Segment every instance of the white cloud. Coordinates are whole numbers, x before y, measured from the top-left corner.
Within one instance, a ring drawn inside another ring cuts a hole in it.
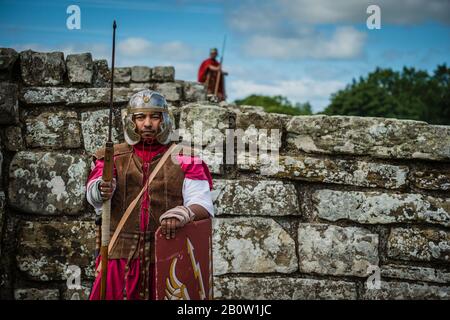
[[[147,40],[142,38],[132,37],[131,37],[118,43],[118,52],[123,55],[126,56],[131,57],[140,56],[144,54],[149,52],[152,47],[151,43]]]
[[[267,0],[263,2],[254,0],[241,0],[238,7],[228,6],[226,11],[230,25],[239,31],[251,31],[260,30],[266,26],[283,23],[289,21],[295,24],[308,24],[361,23],[365,23],[368,16],[366,10],[369,5],[374,4],[380,6],[383,23],[406,24],[415,24],[432,20],[450,24],[450,1],[446,0],[379,0],[375,2],[368,0],[347,0],[343,1],[329,0]]]
[[[251,56],[267,58],[284,59],[309,58],[318,59],[347,59],[361,56],[366,38],[366,34],[359,31],[352,27],[338,27],[330,37],[324,35],[317,32],[314,32],[296,37],[276,37],[268,35],[254,35],[244,46],[245,53]]]
[[[366,42],[367,32],[355,29],[352,25],[357,24],[364,26],[369,15],[366,11],[368,6],[374,1],[366,0],[348,0],[344,1],[326,0],[269,0],[265,1],[247,0],[241,0],[238,6],[226,5],[226,20],[231,29],[243,36],[243,52],[252,57],[256,57],[293,60],[302,58],[319,59],[349,59],[361,56]],[[381,24],[399,24],[408,25],[431,21],[437,21],[450,24],[450,0],[380,0],[375,3],[381,8]],[[328,29],[334,24],[334,29],[329,36],[320,31],[320,26],[324,26]]]
[[[329,98],[331,94],[345,87],[346,83],[341,81],[332,80],[324,81],[319,81],[308,78],[303,79],[293,80],[285,80],[279,81],[273,84],[264,84],[253,81],[237,80],[230,83],[228,87],[228,100],[231,101],[238,99],[244,98],[252,94],[269,95],[267,96],[280,95],[287,97],[293,102],[299,102],[303,103],[309,101],[313,108],[313,112],[317,112],[323,110],[329,103]]]
[[[162,43],[154,43],[144,38],[136,37],[130,37],[123,40],[118,43],[118,53],[125,58],[134,57],[138,58],[143,57],[150,57],[154,59],[168,59],[171,61],[187,61],[193,59],[195,56],[195,50],[189,46],[180,41],[173,41]]]
[[[236,31],[245,32],[252,32],[257,30],[262,31],[266,31],[274,30],[277,26],[282,17],[279,12],[279,11],[267,6],[273,4],[271,1],[263,2],[261,1],[257,4],[247,1],[243,1],[237,8],[233,6],[232,9],[226,10],[225,14],[226,14],[227,23]]]
[[[450,23],[450,2],[446,0],[379,0],[375,2],[370,0],[348,0],[344,1],[324,0],[317,0],[313,1],[303,0],[280,0],[279,2],[283,7],[285,13],[292,17],[308,23],[365,23],[368,15],[366,12],[367,7],[372,4],[378,5],[381,10],[382,20],[384,23],[405,24],[414,24],[432,20],[439,21],[445,23]]]
[[[161,45],[160,47],[156,46],[156,50],[159,50],[161,56],[167,58],[175,60],[186,61],[190,60],[195,59],[198,55],[194,49],[187,45],[179,41],[171,41],[173,42],[168,42]]]

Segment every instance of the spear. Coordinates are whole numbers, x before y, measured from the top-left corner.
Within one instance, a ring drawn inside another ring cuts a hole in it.
[[[102,180],[111,183],[113,179],[113,172],[114,164],[113,160],[114,152],[114,145],[112,141],[112,127],[113,105],[114,72],[115,54],[115,40],[116,22],[114,19],[113,26],[112,62],[111,75],[110,104],[109,117],[108,137],[105,148],[104,165],[102,175]],[[101,245],[100,251],[101,257],[101,282],[100,299],[105,301],[106,295],[106,286],[108,262],[108,248],[110,240],[110,226],[111,204],[111,199],[103,202],[102,209]]]
[[[216,96],[218,95],[219,83],[222,76],[222,72],[220,71],[218,71],[216,80],[215,87],[214,95]],[[224,54],[226,39],[226,35],[225,33],[222,48],[222,52],[220,61],[220,65],[222,68]]]

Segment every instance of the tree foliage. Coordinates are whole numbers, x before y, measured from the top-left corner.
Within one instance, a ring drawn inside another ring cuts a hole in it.
[[[439,65],[431,76],[425,71],[404,67],[400,73],[389,69],[378,68],[365,78],[361,77],[358,81],[353,80],[352,84],[332,95],[330,104],[322,113],[329,115],[347,115],[380,117],[406,119],[421,120],[433,124],[450,124],[450,68],[445,65]]]

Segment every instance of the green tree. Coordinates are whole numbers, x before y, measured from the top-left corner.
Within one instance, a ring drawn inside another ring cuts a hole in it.
[[[438,65],[432,76],[425,71],[404,67],[400,73],[389,69],[378,68],[365,78],[360,77],[358,81],[354,79],[352,84],[332,95],[330,104],[322,113],[330,115],[345,115],[368,116],[420,120],[435,124],[450,124],[450,68],[445,65]]]
[[[243,99],[237,100],[234,102],[238,105],[246,105],[259,106],[263,107],[266,112],[275,113],[287,114],[292,115],[311,115],[312,111],[311,106],[309,102],[303,103],[297,103],[293,104],[285,97],[280,95],[274,96],[255,95],[251,95]]]

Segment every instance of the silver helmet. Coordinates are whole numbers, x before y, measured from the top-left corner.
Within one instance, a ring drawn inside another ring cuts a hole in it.
[[[173,130],[174,121],[172,113],[169,111],[166,100],[160,93],[147,89],[145,89],[132,95],[126,109],[122,109],[122,125],[123,123],[125,141],[130,145],[136,145],[141,139],[140,133],[136,132],[136,125],[133,120],[133,115],[137,115],[146,112],[161,112],[162,118],[159,129],[160,129],[155,138],[160,144],[168,144],[171,140],[171,134]]]

